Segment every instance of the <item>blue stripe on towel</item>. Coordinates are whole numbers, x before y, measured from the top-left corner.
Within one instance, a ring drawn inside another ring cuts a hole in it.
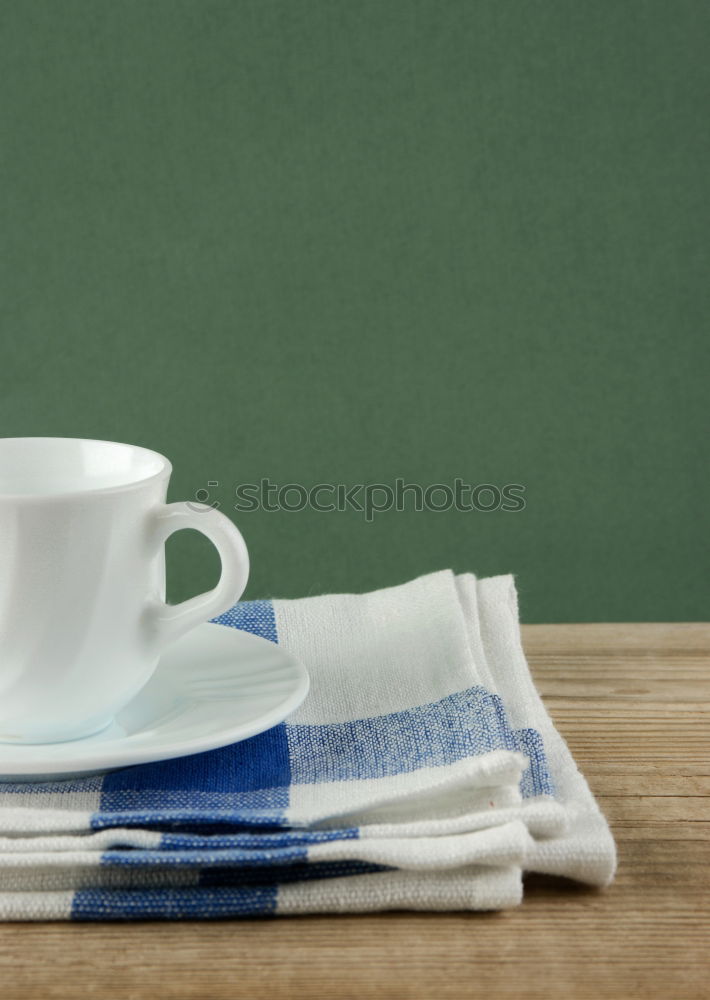
[[[275,913],[278,889],[275,884],[268,885],[215,887],[201,886],[192,888],[123,890],[101,889],[80,890],[74,894],[71,919],[80,921],[161,919],[203,919],[266,916]]]
[[[183,869],[229,867],[238,869],[257,868],[263,871],[272,867],[280,867],[306,861],[308,857],[307,847],[303,845],[293,845],[288,847],[257,849],[232,849],[204,848],[200,849],[168,852],[157,849],[114,849],[102,852],[100,862],[101,866],[119,868],[140,867],[138,868]]]
[[[269,880],[279,885],[296,882],[345,877],[394,870],[390,867],[363,861],[342,860],[307,863],[302,862],[281,867],[275,866],[266,872]],[[262,884],[265,877],[264,869],[210,868],[200,873],[199,882],[200,886],[225,885],[233,885],[248,886]]]
[[[257,600],[253,601],[238,602],[235,606],[213,620],[214,623],[240,629],[277,643],[278,639],[273,604],[271,600]]]
[[[146,813],[145,823],[152,822],[147,814],[156,810],[197,809],[233,810],[246,816],[251,812],[270,816],[275,823],[283,817],[289,801],[289,789],[292,783],[288,742],[284,723],[265,732],[230,746],[186,757],[123,769],[106,775],[103,784],[100,806],[100,813],[121,813],[129,810]]]
[[[515,750],[529,754],[531,763],[523,778],[522,789],[526,795],[552,794],[552,781],[539,734],[534,730],[513,730],[509,723],[501,699],[478,686],[448,696],[437,702],[394,713],[330,725],[286,725],[293,785],[378,778],[410,772],[419,768],[442,766],[499,749]]]
[[[307,846],[329,842],[358,839],[360,835],[359,829],[355,827],[329,830],[290,830],[272,833],[268,832],[226,834],[219,832],[206,835],[204,829],[199,833],[164,833],[156,850],[175,851],[209,849],[255,849],[259,850],[291,847],[299,845]]]
[[[132,890],[101,888],[79,890],[74,895],[71,919],[77,921],[164,919],[199,919],[268,916],[275,912],[279,885],[297,882],[362,875],[394,870],[387,866],[359,861],[334,861],[309,864],[301,862],[290,865],[250,869],[213,867],[200,871],[197,885],[169,888],[141,888]]]
[[[531,761],[521,780],[521,790],[526,797],[553,793],[553,785],[540,734],[534,729],[512,730],[500,698],[479,687],[473,687],[430,704],[380,716],[330,725],[282,725],[232,746],[185,758],[125,769],[105,776],[99,813],[91,819],[95,830],[120,822],[161,827],[201,820],[230,823],[237,826],[285,825],[291,785],[371,779],[411,772],[419,768],[443,766],[501,748],[524,752]]]

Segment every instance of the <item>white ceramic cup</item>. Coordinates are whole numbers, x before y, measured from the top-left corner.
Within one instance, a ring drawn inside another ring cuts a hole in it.
[[[248,554],[241,534],[227,517],[204,504],[165,503],[171,464],[162,455],[146,449],[112,442],[55,438],[0,438],[0,742],[55,742],[81,738],[100,731],[149,679],[165,646],[196,626],[223,612],[240,598],[249,576]],[[174,606],[165,603],[164,541],[175,531],[187,528],[199,530],[215,544],[222,561],[221,579],[214,589]]]

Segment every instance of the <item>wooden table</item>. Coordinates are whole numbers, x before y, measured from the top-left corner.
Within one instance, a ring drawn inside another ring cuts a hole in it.
[[[162,924],[0,924],[0,997],[4,1000],[190,998],[369,998],[560,997],[669,998],[683,1000],[710,996],[708,893],[710,854],[710,758],[708,738],[710,691],[710,624],[525,626],[524,640],[536,681],[554,718],[606,812],[618,842],[620,865],[615,885],[601,892],[541,877],[530,878],[522,908],[501,914],[391,914],[345,917],[307,917],[262,921]]]

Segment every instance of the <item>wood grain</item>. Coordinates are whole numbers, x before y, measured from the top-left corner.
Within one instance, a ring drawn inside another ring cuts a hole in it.
[[[710,696],[710,624],[606,624],[527,626],[523,636],[535,679],[555,720],[608,815],[618,842],[620,863],[616,883],[603,893],[541,876],[528,879],[523,907],[505,914],[391,914],[351,917],[308,917],[258,921],[164,924],[0,924],[0,996],[4,1000],[94,997],[104,1000],[165,997],[218,1000],[241,997],[398,998],[528,997],[665,998],[688,1000],[709,996],[710,749],[708,739]]]

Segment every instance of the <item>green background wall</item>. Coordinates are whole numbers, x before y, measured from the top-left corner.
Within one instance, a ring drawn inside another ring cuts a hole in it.
[[[244,513],[238,519],[251,549],[254,570],[247,596],[295,595],[387,585],[439,567],[517,573],[525,621],[706,619],[710,592],[707,537],[708,237],[710,6],[703,2],[529,2],[505,0],[277,0],[214,2],[210,0],[4,0],[0,6],[2,89],[0,434],[88,436],[141,443],[167,453],[175,467],[171,498],[189,498],[211,479],[225,511],[235,485],[268,476],[275,482],[466,481],[525,484],[528,507],[521,513],[382,513],[369,525],[359,513]],[[171,593],[175,600],[212,583],[218,563],[208,544],[191,533],[170,546]]]

